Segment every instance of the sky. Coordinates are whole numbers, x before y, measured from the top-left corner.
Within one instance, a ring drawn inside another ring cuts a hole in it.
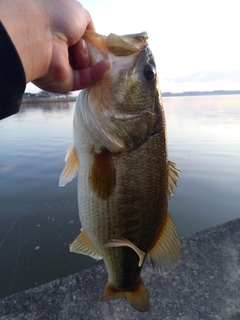
[[[113,32],[120,35],[147,31],[149,38],[149,45],[154,55],[157,66],[158,75],[162,92],[204,91],[221,90],[240,90],[240,47],[239,34],[240,30],[239,7],[239,0],[158,0],[123,0],[119,1],[107,0],[82,0],[81,3],[90,13],[94,22],[97,32],[106,35]],[[32,84],[27,84],[26,91],[35,92],[40,91]]]

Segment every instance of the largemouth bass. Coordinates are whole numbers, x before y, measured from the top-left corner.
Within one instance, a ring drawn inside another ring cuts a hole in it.
[[[148,292],[140,275],[144,261],[147,254],[154,269],[164,275],[178,264],[180,256],[180,243],[173,220],[168,212],[168,200],[179,177],[179,171],[167,157],[166,131],[165,118],[154,58],[148,44],[148,37],[146,32],[132,35],[119,36],[112,34],[106,37],[87,30],[84,39],[88,47],[92,65],[103,59],[111,60],[112,68],[101,82],[80,92],[76,104],[73,123],[74,137],[74,146],[67,151],[64,168],[60,180],[60,186],[64,186],[78,173],[78,203],[80,220],[82,225],[81,233],[71,245],[70,251],[88,255],[96,259],[103,259],[108,272],[108,282],[101,299],[106,300],[124,297],[132,307],[140,311],[147,311],[150,305]]]

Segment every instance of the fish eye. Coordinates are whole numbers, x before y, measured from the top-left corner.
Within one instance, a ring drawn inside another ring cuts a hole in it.
[[[144,68],[144,72],[143,70],[145,77],[149,80],[153,80],[155,77],[156,76],[155,69],[151,64],[147,64]]]

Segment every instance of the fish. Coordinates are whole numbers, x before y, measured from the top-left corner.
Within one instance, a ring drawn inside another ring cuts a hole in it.
[[[168,201],[179,178],[180,171],[172,161],[168,160],[167,151],[166,123],[154,56],[148,45],[148,34],[144,32],[119,36],[111,33],[107,37],[87,30],[83,37],[89,52],[91,66],[103,59],[108,59],[111,63],[111,69],[104,78],[93,86],[82,90],[77,98],[73,120],[73,146],[68,149],[65,159],[65,165],[59,180],[59,186],[66,186],[78,173],[78,187],[77,194],[79,215],[82,227],[81,232],[70,246],[70,251],[87,255],[97,260],[103,259],[108,273],[108,282],[101,297],[101,301],[124,297],[130,305],[139,312],[147,312],[150,307],[149,293],[140,275],[147,256],[153,268],[163,276],[176,267],[180,259],[180,242],[175,225],[168,211]]]

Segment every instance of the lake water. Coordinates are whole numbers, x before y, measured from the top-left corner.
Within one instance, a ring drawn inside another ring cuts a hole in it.
[[[86,256],[69,253],[69,245],[79,233],[80,226],[77,207],[77,178],[63,188],[58,188],[58,180],[64,165],[65,152],[72,144],[72,120],[74,103],[60,103],[51,104],[23,105],[19,113],[0,122],[0,298],[11,294],[82,270],[96,264],[94,260]],[[166,114],[168,133],[169,159],[175,162],[181,171],[181,179],[169,204],[169,210],[176,224],[180,236],[185,236],[221,223],[240,217],[240,95],[235,95],[221,96],[175,97],[163,98]]]

